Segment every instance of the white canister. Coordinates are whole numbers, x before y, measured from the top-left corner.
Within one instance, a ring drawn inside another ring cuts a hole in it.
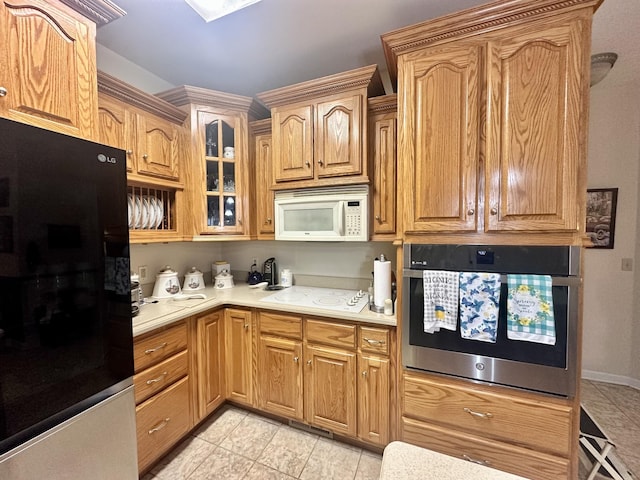
[[[215,283],[215,277],[220,274],[224,271],[230,272],[231,270],[230,265],[228,262],[224,261],[215,261],[212,265],[212,282]]]
[[[283,287],[291,287],[292,285],[292,280],[293,276],[291,270],[289,269],[283,269],[281,272],[280,285]]]
[[[224,158],[229,158],[231,159],[235,157],[235,151],[234,147],[224,147],[223,154]]]

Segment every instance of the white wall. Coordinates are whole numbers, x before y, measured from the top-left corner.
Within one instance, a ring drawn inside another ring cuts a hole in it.
[[[614,249],[585,249],[584,296],[583,372],[584,377],[640,386],[640,334],[637,293],[640,286],[639,263],[639,234],[640,134],[640,97],[637,83],[628,83],[620,85],[607,84],[607,78],[591,89],[588,171],[588,188],[619,187],[618,196]],[[633,258],[633,272],[621,271],[621,258]]]
[[[98,69],[123,81],[139,89],[152,94],[173,88],[175,85],[172,84],[144,69],[100,44],[97,44],[97,63]]]

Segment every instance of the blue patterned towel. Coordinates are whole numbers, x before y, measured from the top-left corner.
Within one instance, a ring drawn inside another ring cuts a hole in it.
[[[481,273],[461,272],[460,277],[460,331],[463,338],[495,343],[499,311],[501,281],[500,274],[492,273]]]
[[[458,308],[459,272],[439,271],[434,271],[424,270],[423,275],[424,301],[424,332],[431,333],[437,332],[441,328],[455,331],[457,327]]]
[[[552,278],[547,275],[536,275],[514,274],[508,276],[507,321],[507,337],[512,340],[519,340],[554,345],[556,341],[552,291]]]

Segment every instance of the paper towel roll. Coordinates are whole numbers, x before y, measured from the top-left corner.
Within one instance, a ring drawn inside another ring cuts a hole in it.
[[[386,261],[374,260],[374,302],[376,307],[384,308],[385,299],[391,299],[391,261]]]

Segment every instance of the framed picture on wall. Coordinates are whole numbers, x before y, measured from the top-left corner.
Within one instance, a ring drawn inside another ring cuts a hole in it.
[[[587,203],[586,232],[593,244],[591,248],[600,248],[613,249],[614,245],[615,222],[618,188],[605,188],[601,189],[588,189],[587,194]]]

